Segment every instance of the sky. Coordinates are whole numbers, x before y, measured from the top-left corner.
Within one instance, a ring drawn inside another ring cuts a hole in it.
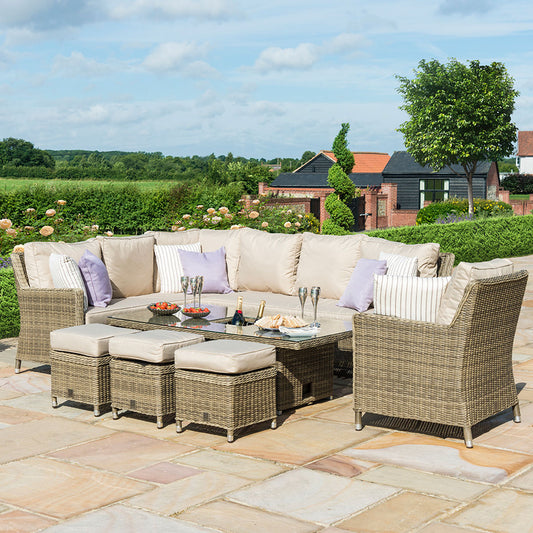
[[[369,1],[353,0],[29,0],[0,0],[0,138],[12,137],[26,139],[41,149],[70,149],[144,151],[176,156],[220,154],[260,158],[299,157],[307,150],[330,149],[342,122],[350,123],[349,146],[354,151],[392,152],[404,149],[398,126],[408,118],[402,110],[396,75],[411,77],[421,59],[504,62],[519,91],[513,120],[520,130],[533,130],[533,3],[529,0],[377,0]]]

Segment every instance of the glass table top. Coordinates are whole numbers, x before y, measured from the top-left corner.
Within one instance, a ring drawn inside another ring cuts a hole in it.
[[[234,335],[242,337],[247,337],[277,340],[288,342],[301,343],[307,340],[337,340],[350,337],[352,330],[352,324],[351,320],[320,319],[320,327],[314,335],[292,336],[284,335],[278,331],[262,330],[254,325],[237,326],[229,323],[231,319],[230,312],[226,306],[209,305],[210,313],[206,318],[188,318],[180,312],[170,315],[163,316],[154,314],[145,308],[118,310],[107,317],[111,320],[129,321],[133,323],[147,323],[164,327],[175,327],[181,329],[188,329],[206,333]],[[246,318],[251,322],[255,319]]]

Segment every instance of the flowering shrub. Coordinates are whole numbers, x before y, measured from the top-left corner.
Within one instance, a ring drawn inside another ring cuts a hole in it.
[[[417,215],[416,222],[417,225],[434,223],[441,219],[440,223],[447,223],[459,221],[454,219],[454,217],[463,217],[468,215],[468,201],[465,199],[452,198],[445,201],[432,203],[420,210]],[[473,218],[504,216],[513,216],[512,208],[509,204],[500,201],[483,199],[474,199],[474,209]],[[468,220],[471,218],[460,218],[460,220]],[[449,221],[446,217],[450,217]]]
[[[267,196],[252,201],[251,206],[232,211],[224,205],[218,208],[211,207],[205,208],[203,204],[198,204],[192,212],[183,214],[172,226],[172,231],[181,231],[193,228],[228,229],[235,229],[243,227],[248,227],[270,232],[283,233],[293,233],[305,231],[319,233],[319,221],[311,214],[298,213],[289,208],[270,207],[266,206]],[[241,200],[241,205],[245,202]]]

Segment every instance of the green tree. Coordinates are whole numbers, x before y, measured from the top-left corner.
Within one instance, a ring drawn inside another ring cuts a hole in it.
[[[333,143],[333,151],[337,161],[330,169],[328,173],[328,184],[336,190],[326,198],[325,205],[326,210],[330,214],[330,218],[325,220],[322,226],[322,233],[339,235],[349,233],[355,222],[353,214],[346,202],[355,196],[356,188],[353,182],[347,175],[351,172],[354,165],[354,157],[352,152],[348,149],[346,136],[350,127],[348,123],[343,123],[340,130]]]
[[[0,143],[0,165],[9,165],[17,167],[22,166],[42,166],[50,168],[54,167],[55,163],[52,157],[46,151],[35,148],[31,142],[21,139],[9,138],[5,138]]]
[[[502,63],[494,62],[489,65],[482,65],[477,61],[470,61],[467,66],[452,58],[447,65],[436,60],[420,61],[413,79],[397,76],[400,83],[398,90],[405,102],[401,107],[410,116],[397,130],[402,132],[407,150],[419,164],[431,167],[435,172],[447,166],[454,173],[467,177],[469,212],[473,213],[472,179],[479,162],[485,160],[496,161],[512,153],[518,128],[510,121],[518,93],[513,86],[513,80]],[[461,165],[464,174],[458,173],[452,165]]]

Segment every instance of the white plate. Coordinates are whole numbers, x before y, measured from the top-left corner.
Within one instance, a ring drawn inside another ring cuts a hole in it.
[[[318,333],[319,329],[318,327],[307,326],[298,328],[289,328],[281,326],[280,325],[279,332],[285,335],[296,337],[306,336],[310,336],[314,335]]]

